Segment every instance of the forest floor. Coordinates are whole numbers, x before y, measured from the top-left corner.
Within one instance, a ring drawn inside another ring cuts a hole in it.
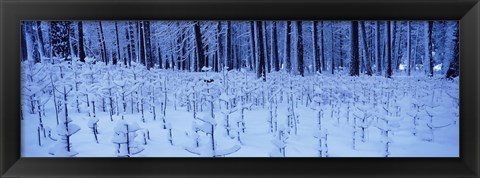
[[[128,123],[137,123],[142,130],[138,132],[135,140],[145,149],[132,157],[191,157],[206,156],[202,154],[195,154],[188,150],[196,147],[195,138],[198,133],[199,148],[209,148],[211,136],[202,132],[195,133],[196,125],[202,125],[202,119],[207,120],[211,110],[208,97],[212,96],[215,128],[214,137],[216,150],[226,150],[226,157],[268,157],[273,156],[300,157],[319,157],[319,150],[323,150],[322,156],[335,157],[431,157],[459,157],[459,136],[458,105],[459,86],[458,79],[446,80],[439,77],[405,76],[394,76],[392,80],[379,76],[367,76],[355,77],[323,74],[301,77],[280,73],[269,75],[266,82],[256,79],[254,73],[231,71],[226,78],[224,73],[210,73],[177,72],[160,70],[154,73],[160,77],[159,82],[167,81],[166,85],[158,84],[158,101],[145,102],[143,122],[138,96],[131,105],[129,94],[124,112],[118,93],[115,98],[121,104],[115,103],[111,122],[108,98],[103,107],[101,98],[97,98],[96,116],[99,120],[98,125],[98,144],[92,130],[88,126],[92,116],[91,106],[81,103],[78,112],[74,101],[75,96],[84,97],[80,94],[69,96],[69,114],[74,123],[82,129],[70,137],[71,146],[77,153],[76,157],[117,157],[117,145],[111,142],[115,134],[114,128],[122,118]],[[51,157],[50,150],[59,138],[57,134],[54,101],[50,99],[44,103],[43,124],[48,132],[51,128],[51,138],[40,136],[41,147],[38,134],[39,118],[37,112],[30,113],[28,104],[23,104],[22,137],[22,157]],[[162,87],[167,89],[167,103],[165,115],[166,129],[164,129],[162,103]],[[118,81],[137,80],[130,77],[115,75]],[[198,118],[194,119],[192,109],[196,103]],[[142,138],[148,129],[150,139]],[[204,80],[214,79],[210,87]],[[284,143],[284,152],[279,151],[282,146],[278,142]],[[228,90],[223,81],[228,78]],[[229,113],[229,127],[225,114]],[[41,97],[52,97],[49,92]],[[196,85],[198,89],[189,89]],[[151,93],[145,92],[145,98]],[[170,133],[172,142],[168,141]],[[156,116],[154,121],[153,108]],[[158,81],[153,78],[150,82]],[[194,99],[196,93],[198,98]]]

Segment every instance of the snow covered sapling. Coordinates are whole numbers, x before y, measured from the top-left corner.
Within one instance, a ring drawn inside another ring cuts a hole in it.
[[[43,66],[47,66],[40,63],[35,64],[33,61],[28,61],[24,63],[23,62],[22,79],[22,101],[29,104],[24,104],[30,106],[29,110],[31,114],[34,114],[37,108],[35,104],[34,98],[36,94],[37,93],[44,88],[43,84],[42,80],[43,76],[42,71],[46,68]]]
[[[114,129],[114,136],[112,140],[112,142],[116,144],[117,152],[117,156],[122,157],[130,157],[139,153],[143,151],[144,149],[142,146],[135,141],[136,135],[137,137],[137,131],[141,129],[140,128],[136,122],[131,123],[127,123],[124,121],[117,121],[117,125]]]
[[[436,116],[441,115],[445,115],[444,111],[441,111],[439,110],[435,107],[426,107],[425,111],[423,115],[428,117],[429,119],[427,123],[425,125],[428,129],[428,134],[431,136],[427,136],[427,137],[423,139],[429,142],[433,142],[435,138],[435,133],[434,135],[435,130],[442,128],[444,128],[449,126],[454,122],[446,121],[449,123],[445,123],[442,125],[435,125],[434,122],[433,118],[436,118]],[[440,120],[436,122],[438,123]]]
[[[233,127],[232,121],[233,123],[234,121],[230,119],[230,117],[233,113],[237,111],[239,109],[236,107],[234,108],[226,109],[226,108],[221,111],[221,112],[224,116],[225,119],[224,124],[225,130],[226,128],[227,135],[233,138],[233,136],[231,134]],[[222,98],[222,97],[223,96],[219,97]]]
[[[445,124],[440,126],[436,126],[432,124],[434,123],[427,123],[426,125],[429,129],[431,136],[430,138],[427,138],[427,141],[432,142],[434,141],[435,137],[434,131],[437,129],[444,128],[450,126],[452,123]]]
[[[391,138],[387,136],[389,135],[387,134],[386,134],[382,137],[382,141],[384,144],[384,157],[389,157],[391,155],[390,150],[390,144],[393,142]],[[388,134],[388,131],[387,132]]]
[[[73,150],[71,140],[71,136],[78,132],[80,129],[80,127],[76,125],[71,123],[72,119],[69,117],[65,117],[64,121],[63,119],[61,123],[62,124],[57,125],[57,134],[58,134],[60,138],[57,142],[49,151],[50,154],[61,157],[70,157],[74,156],[78,154],[77,152]]]
[[[141,129],[137,132],[140,132],[142,143],[143,145],[147,145],[148,144],[148,140],[152,140],[150,138],[150,131],[147,129]]]
[[[420,118],[419,113],[420,115],[418,107],[416,107],[416,104],[413,104],[414,102],[412,104],[412,106],[408,108],[407,107],[406,114],[407,115],[412,118],[412,121],[413,127],[411,131],[412,133],[412,135],[416,136],[418,131],[417,127],[419,127],[419,122]]]
[[[268,119],[269,125],[269,130],[271,133],[275,133],[277,129],[278,125],[278,106],[277,101],[275,97],[270,97],[269,101],[269,121]]]
[[[103,81],[107,81],[102,83],[103,84],[100,88],[100,93],[103,101],[105,97],[108,99],[108,108],[109,112],[110,120],[113,121],[113,116],[115,112],[115,106],[114,101],[115,103],[115,98],[114,98],[116,93],[117,87],[114,82],[112,71],[113,67],[110,67],[107,71],[103,77]]]
[[[318,88],[316,88],[312,97],[312,100],[310,109],[316,111],[317,117],[317,121],[319,130],[323,129],[322,124],[322,120],[324,113],[324,111],[322,107],[321,108],[322,103],[326,103],[326,101],[327,101],[325,97],[322,96],[325,96],[321,94],[324,92]]]
[[[372,120],[369,119],[373,116],[369,113],[372,111],[374,111],[374,109],[370,107],[363,105],[358,105],[355,107],[355,111],[353,112],[355,127],[359,128],[360,132],[361,141],[364,142],[365,142],[365,137],[366,129],[368,129]]]
[[[219,106],[220,108],[222,104],[222,101],[225,105],[221,112],[223,114],[225,119],[224,126],[227,132],[227,136],[228,134],[230,137],[230,133],[232,126],[232,122],[234,122],[230,120],[230,116],[237,111],[238,111],[239,108],[233,107],[231,106],[233,105],[231,101],[235,98],[235,95],[230,95],[227,89],[223,87],[223,91],[218,98],[220,103]]]
[[[288,97],[288,101],[287,116],[288,120],[287,123],[289,127],[294,129],[295,136],[297,134],[298,130],[297,125],[299,121],[298,122],[299,115],[295,112],[295,108],[294,103],[295,103],[294,94],[293,82],[291,78],[290,79],[289,84],[289,89],[287,89]]]
[[[99,119],[95,117],[90,117],[88,122],[88,126],[92,131],[92,132],[94,135],[95,140],[97,144],[99,143],[98,138],[98,125]]]
[[[113,82],[116,86],[117,87],[119,88],[118,92],[120,96],[122,105],[122,111],[125,113],[127,109],[127,103],[126,96],[129,94],[127,90],[127,81],[122,78]],[[118,106],[117,109],[117,114],[119,113],[118,110]]]
[[[156,120],[157,117],[156,106],[157,105],[159,100],[156,98],[162,98],[157,95],[160,93],[156,92],[156,91],[162,88],[160,87],[161,83],[161,77],[159,73],[158,69],[151,69],[152,74],[149,78],[149,81],[147,82],[147,86],[149,89],[149,95],[150,93],[149,100],[149,104],[151,109],[150,113],[151,112],[153,116],[153,120]],[[162,108],[161,108],[162,110],[164,109]]]
[[[59,119],[59,107],[60,107],[58,102],[57,101],[56,96],[57,98],[56,94],[56,90],[58,90],[54,87],[56,86],[53,79],[53,73],[50,74],[50,79],[52,90],[52,95],[54,103],[54,108],[55,110],[56,122],[58,126],[60,124]]]
[[[240,107],[240,116],[238,121],[237,122],[237,128],[240,128],[241,132],[244,133],[245,133],[245,128],[246,130],[245,123],[245,110],[249,108],[251,108],[251,107],[253,103],[247,104],[244,100],[240,100],[241,104],[238,106],[236,107]]]
[[[75,94],[74,92],[75,98],[75,104],[78,113],[80,113],[81,112],[80,107],[80,101],[79,97],[80,91],[79,93],[80,88],[80,84],[82,83],[80,76],[83,63],[84,62],[76,61],[72,61],[72,66],[71,66],[73,74],[74,84]]]
[[[38,94],[32,96],[34,96],[33,98],[35,102],[37,107],[36,111],[38,115],[39,123],[38,130],[42,132],[43,132],[43,138],[45,138],[47,137],[45,128],[42,115],[43,116],[45,116],[44,108],[45,104],[49,101],[50,97],[42,96],[42,92],[38,92]],[[39,131],[38,133],[38,138],[40,147],[41,145],[41,136]],[[43,110],[43,115],[42,113]]]
[[[199,145],[197,141],[197,147],[193,148],[184,148],[191,153],[196,154],[201,156],[212,157],[219,157],[228,155],[237,152],[241,147],[237,145],[234,145],[226,149],[221,149],[217,148],[217,144],[215,138],[215,130],[216,122],[214,118],[212,118],[210,114],[208,114],[203,117],[196,118],[203,123],[200,124],[196,124],[198,123],[194,122],[194,126],[195,132],[199,131],[203,132],[207,135],[208,139],[208,140],[207,144],[203,147],[198,147]],[[197,139],[199,138],[195,138],[193,139]]]
[[[390,136],[393,131],[400,128],[400,121],[403,119],[400,117],[394,117],[388,116],[386,115],[382,116],[379,114],[376,115],[381,119],[375,125],[375,127],[379,129],[381,132],[380,131],[381,140],[384,145],[384,156],[387,157],[391,154],[390,151],[390,144],[394,142]]]
[[[328,157],[328,133],[327,129],[323,128],[324,129],[318,130],[318,131],[314,133],[314,137],[317,138],[318,142],[318,144],[316,147],[317,151],[318,149],[319,157]]]
[[[238,142],[239,143],[243,145],[242,140],[242,134],[244,134],[245,126],[244,122],[243,122],[241,117],[237,117],[238,118],[232,121],[236,122],[236,123],[232,128],[231,126],[231,131],[234,131],[236,133],[236,137]]]
[[[172,130],[172,126],[170,122],[167,122],[165,125],[166,129],[168,129],[168,133],[167,137],[168,141],[170,144],[171,145],[173,146],[173,137]]]
[[[267,83],[268,81],[270,87],[269,88],[268,97],[267,101],[269,106],[269,117],[268,119],[270,131],[271,133],[275,133],[277,131],[278,123],[278,95],[281,95],[282,91],[280,87],[277,85],[276,84],[277,81],[273,80],[267,80]],[[242,113],[242,118],[243,116],[243,111]]]
[[[270,152],[270,156],[273,157],[284,157],[286,156],[286,152],[285,150],[287,146],[287,141],[289,137],[290,129],[289,127],[285,127],[284,125],[279,125],[278,130],[278,134],[274,135],[272,142],[275,147],[275,149]]]
[[[49,92],[51,89],[47,87],[50,85],[47,72],[41,70],[48,70],[49,67],[40,63],[34,64],[31,62],[22,65],[28,65],[28,70],[22,71],[24,78],[22,78],[23,83],[22,88],[22,103],[22,107],[30,104],[30,114],[38,114],[38,142],[41,147],[41,133],[43,133],[43,138],[46,138],[45,128],[44,124],[45,110],[45,104],[50,100]]]

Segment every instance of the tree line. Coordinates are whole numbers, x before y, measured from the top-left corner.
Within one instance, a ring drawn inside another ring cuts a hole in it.
[[[326,73],[330,74],[345,73],[352,76],[367,75],[377,75],[390,77],[396,73],[422,73],[427,76],[444,75],[447,79],[459,76],[459,21],[23,21],[21,25],[21,43],[22,61],[32,60],[36,63],[78,60],[84,62],[86,58],[94,62],[130,67],[132,62],[144,65],[147,69],[156,68],[196,72],[200,72],[203,67],[211,67],[214,72],[245,69],[256,73],[259,79],[275,71],[284,71],[301,76],[318,73]]]

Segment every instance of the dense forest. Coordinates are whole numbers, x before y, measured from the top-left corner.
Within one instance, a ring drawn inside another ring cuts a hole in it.
[[[334,21],[133,21],[55,21],[49,22],[27,21],[22,23],[22,60],[32,59],[36,62],[52,62],[64,60],[78,60],[83,62],[87,58],[92,58],[94,62],[130,67],[133,62],[143,64],[147,69],[154,68],[200,72],[202,67],[211,67],[215,73],[224,69],[235,70],[245,69],[251,71],[256,71],[258,77],[262,77],[273,71],[285,70],[291,73],[303,76],[307,74],[322,73],[333,73],[346,71],[351,75],[380,75],[388,77],[403,72],[409,75],[413,72],[420,72],[430,76],[437,74],[450,78],[458,76],[459,41],[458,36],[458,21]]]
[[[21,25],[22,135],[22,157],[70,156],[87,157],[299,157],[459,157],[459,21],[23,21]]]

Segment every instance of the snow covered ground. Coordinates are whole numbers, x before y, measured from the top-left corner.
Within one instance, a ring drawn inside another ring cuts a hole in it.
[[[187,157],[210,156],[241,157],[269,157],[274,156],[299,157],[459,157],[459,79],[447,80],[440,77],[426,78],[424,74],[408,76],[396,75],[391,79],[380,76],[368,76],[352,77],[340,74],[334,76],[327,74],[308,75],[303,77],[277,72],[267,74],[266,81],[256,78],[254,73],[244,71],[206,72],[199,73],[154,69],[148,70],[140,65],[130,68],[97,64],[39,64],[24,63],[22,75],[22,157],[50,157],[54,156],[99,157],[129,156],[134,157]],[[71,121],[65,126],[65,108]]]

